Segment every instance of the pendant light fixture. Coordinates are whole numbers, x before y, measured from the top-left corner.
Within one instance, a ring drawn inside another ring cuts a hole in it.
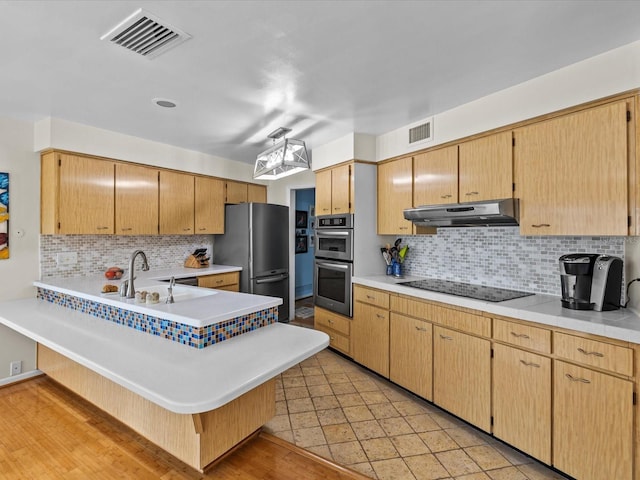
[[[257,156],[253,178],[261,180],[276,180],[311,168],[306,147],[304,141],[284,138],[278,144],[276,141],[290,132],[289,128],[281,127],[276,130],[267,136],[273,140],[274,145]]]

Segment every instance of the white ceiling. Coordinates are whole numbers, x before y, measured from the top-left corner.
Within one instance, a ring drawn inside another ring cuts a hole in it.
[[[51,116],[253,164],[258,152],[271,144],[266,135],[281,125],[294,129],[290,137],[304,139],[310,149],[351,132],[381,134],[581,60],[640,39],[640,2],[634,1],[220,1],[0,1],[0,115],[35,121]],[[191,35],[192,39],[150,61],[98,38],[138,8],[142,8]],[[177,101],[178,109],[161,109],[151,102],[156,96]]]

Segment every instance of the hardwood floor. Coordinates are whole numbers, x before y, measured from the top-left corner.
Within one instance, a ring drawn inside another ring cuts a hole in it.
[[[202,474],[169,455],[116,420],[46,377],[41,377],[0,389],[0,479],[137,479],[189,480],[194,479],[239,480],[295,480],[303,478],[307,480],[322,479],[335,480],[364,479],[360,474],[338,466],[268,434],[260,433],[238,447]]]

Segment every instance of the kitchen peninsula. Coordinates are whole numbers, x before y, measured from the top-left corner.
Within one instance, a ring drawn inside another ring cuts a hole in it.
[[[35,282],[41,297],[9,301],[0,304],[0,322],[37,342],[38,368],[55,380],[113,416],[189,465],[201,471],[209,464],[258,429],[275,414],[275,376],[326,347],[329,339],[324,333],[272,321],[205,346],[194,348],[135,327],[131,328],[84,311],[86,305],[78,300],[102,303],[124,309],[131,308],[135,316],[152,315],[166,321],[201,327],[237,318],[249,320],[257,311],[276,311],[281,299],[193,287],[181,286],[175,304],[142,305],[99,294],[99,288],[106,280],[96,277]],[[166,291],[167,285],[158,280],[186,274],[180,268],[137,273],[136,288]],[[62,304],[56,304],[43,297],[42,291],[68,295]],[[213,268],[196,275],[212,274]],[[81,308],[68,308],[67,302]]]

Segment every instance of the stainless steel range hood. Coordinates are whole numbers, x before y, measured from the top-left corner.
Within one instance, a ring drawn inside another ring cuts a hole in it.
[[[453,227],[484,226],[517,226],[519,219],[519,200],[510,198],[498,200],[471,202],[458,204],[428,205],[404,210],[404,218],[411,221],[417,226],[428,227]]]

